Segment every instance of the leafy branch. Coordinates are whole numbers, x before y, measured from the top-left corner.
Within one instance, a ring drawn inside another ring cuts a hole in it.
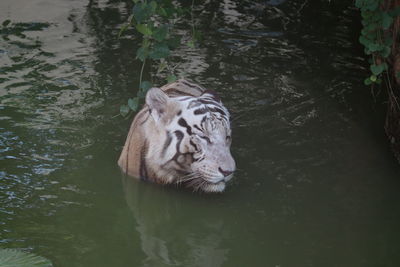
[[[132,10],[132,14],[128,19],[127,23],[120,29],[119,38],[129,27],[134,27],[137,33],[141,35],[142,39],[140,47],[136,50],[136,58],[142,62],[139,80],[139,88],[137,96],[128,99],[128,104],[120,106],[120,114],[125,117],[132,112],[136,112],[142,99],[143,99],[148,89],[152,87],[152,82],[143,79],[146,63],[157,63],[157,74],[167,71],[167,81],[172,82],[176,80],[174,73],[174,69],[169,66],[166,59],[171,56],[171,51],[178,48],[181,44],[181,36],[175,32],[175,24],[187,11],[171,0],[153,0],[149,1],[145,0],[134,0],[134,6]],[[192,45],[189,41],[188,45],[194,47],[194,40]],[[194,37],[194,27],[192,22],[193,35]]]
[[[362,18],[362,24],[363,26],[359,40],[364,47],[364,52],[368,55],[370,55],[370,67],[371,75],[363,81],[367,86],[375,83],[380,84],[382,81],[382,74],[388,70],[388,59],[392,52],[393,40],[389,30],[394,21],[394,18],[400,14],[400,8],[390,9],[392,10],[386,10],[383,8],[384,0],[356,0],[355,6],[360,9]]]

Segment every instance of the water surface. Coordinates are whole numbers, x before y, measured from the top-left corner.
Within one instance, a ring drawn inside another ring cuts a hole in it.
[[[223,195],[194,194],[188,191],[151,185],[122,176],[116,164],[131,121],[117,116],[120,104],[136,93],[140,63],[134,59],[139,40],[132,31],[119,40],[117,36],[131,9],[130,1],[68,1],[58,0],[20,1],[2,0],[0,4],[0,22],[9,19],[13,22],[0,33],[0,248],[23,248],[51,259],[55,266],[374,266],[400,266],[400,253],[398,224],[400,220],[400,168],[392,157],[384,137],[379,103],[374,103],[369,90],[362,82],[368,73],[357,38],[359,30],[358,13],[345,1],[267,1],[210,1],[196,5],[195,12],[200,31],[204,32],[204,39],[197,48],[184,47],[174,55],[173,63],[179,63],[177,74],[219,92],[233,116],[233,153],[239,169]]]

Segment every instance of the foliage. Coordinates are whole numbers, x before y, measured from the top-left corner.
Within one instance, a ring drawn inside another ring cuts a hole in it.
[[[181,35],[177,34],[174,26],[179,20],[188,10],[181,7],[177,2],[170,0],[133,0],[134,4],[132,11],[132,15],[128,18],[127,24],[122,27],[120,31],[119,36],[130,27],[134,27],[137,33],[141,34],[142,40],[141,44],[136,53],[136,58],[142,62],[142,67],[140,73],[139,89],[136,97],[130,98],[127,104],[120,107],[120,114],[126,116],[132,111],[134,112],[138,110],[141,99],[143,99],[148,89],[152,87],[152,82],[143,80],[143,73],[146,62],[157,63],[157,74],[164,72],[167,73],[167,81],[172,82],[177,79],[173,72],[174,68],[168,65],[167,58],[171,56],[171,51],[178,48],[181,44]],[[186,44],[194,48],[194,37]],[[193,19],[192,22],[193,35],[195,37]]]
[[[396,8],[391,10],[386,10],[382,8],[384,0],[356,0],[355,6],[360,9],[362,18],[362,24],[363,26],[359,40],[360,42],[365,48],[364,50],[366,54],[371,56],[370,61],[370,69],[371,73],[370,77],[366,78],[364,82],[366,85],[370,85],[374,83],[381,83],[383,73],[388,70],[388,59],[392,51],[393,40],[391,35],[389,29],[393,23],[395,17],[400,14],[400,8]]]
[[[13,249],[0,249],[0,266],[26,267],[51,267],[52,263],[48,260],[42,257],[29,253],[28,253]]]

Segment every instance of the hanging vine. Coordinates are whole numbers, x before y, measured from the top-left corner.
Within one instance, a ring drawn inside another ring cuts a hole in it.
[[[142,39],[140,47],[136,50],[136,58],[142,62],[139,79],[139,89],[136,96],[128,99],[128,104],[120,106],[120,114],[125,117],[132,112],[137,112],[140,102],[144,97],[148,89],[152,87],[152,83],[148,80],[144,80],[144,72],[146,64],[154,66],[155,63],[157,67],[157,74],[166,73],[166,79],[169,84],[177,79],[174,73],[175,68],[169,65],[167,60],[170,56],[172,51],[182,45],[182,35],[177,33],[175,25],[181,19],[190,11],[191,23],[189,31],[191,31],[191,38],[185,43],[194,49],[196,40],[198,39],[195,29],[193,17],[193,10],[194,0],[192,0],[192,4],[190,10],[181,7],[178,2],[170,0],[154,0],[150,1],[144,0],[133,0],[134,4],[131,15],[128,19],[127,23],[121,29],[119,35],[120,37],[128,28],[133,27],[137,33],[141,35]]]
[[[365,53],[371,57],[369,59],[371,75],[365,79],[364,84],[369,85],[376,83],[381,84],[383,74],[388,71],[388,67],[389,59],[395,44],[393,37],[389,29],[392,25],[395,19],[400,13],[400,7],[390,9],[388,8],[384,8],[384,0],[356,0],[355,6],[360,9],[362,18],[362,24],[363,26],[359,40],[365,49]]]
[[[387,104],[387,111],[385,125],[385,130],[394,154],[400,163],[400,46],[400,0],[356,0],[355,5],[361,10],[362,22],[363,27],[359,41],[364,45],[366,54],[371,56],[369,58],[371,75],[365,79],[365,85],[379,84],[385,79],[388,99]]]

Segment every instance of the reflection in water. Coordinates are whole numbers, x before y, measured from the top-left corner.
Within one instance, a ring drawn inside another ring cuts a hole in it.
[[[228,249],[223,248],[221,242],[224,237],[229,234],[225,225],[224,218],[219,217],[219,208],[210,200],[206,209],[204,209],[204,205],[207,199],[201,199],[199,195],[186,194],[179,193],[169,188],[162,188],[141,182],[131,177],[124,176],[123,179],[124,190],[127,203],[134,216],[137,225],[136,229],[140,235],[141,247],[146,256],[141,266],[221,266],[226,259]],[[188,203],[191,203],[191,209],[187,210]]]

